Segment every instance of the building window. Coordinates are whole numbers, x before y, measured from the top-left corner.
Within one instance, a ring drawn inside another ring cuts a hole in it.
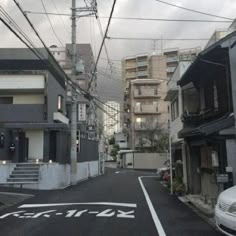
[[[179,110],[178,103],[178,99],[176,99],[171,105],[171,120],[173,121],[177,118],[179,117]]]
[[[13,97],[0,97],[0,104],[13,104]]]
[[[62,112],[63,110],[63,96],[62,95],[58,95],[57,108],[58,111]]]

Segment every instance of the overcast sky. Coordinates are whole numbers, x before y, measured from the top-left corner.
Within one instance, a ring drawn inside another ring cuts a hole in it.
[[[108,35],[116,37],[175,38],[210,38],[215,29],[226,28],[231,24],[227,23],[199,23],[136,21],[118,20],[112,19]],[[196,13],[190,12],[163,4],[154,0],[117,0],[113,16],[122,17],[166,18],[167,19],[197,19],[220,20],[216,18],[200,15]],[[193,9],[230,18],[235,18],[236,6],[236,0],[165,0],[166,2]],[[108,40],[107,45],[110,59],[119,60],[126,56],[142,53],[154,53],[154,45],[153,41],[134,41]],[[78,43],[91,43],[95,57],[100,47],[101,40],[96,19],[91,18],[82,18],[78,20],[78,31],[77,35]],[[112,77],[100,79],[99,88],[102,88],[104,98],[116,100],[121,98],[121,92],[120,77],[120,63],[114,60]],[[42,15],[28,14],[31,20],[48,46],[55,44],[60,46],[60,44],[52,32],[50,25],[46,16]],[[15,20],[18,24],[29,36],[34,41],[37,46],[42,46],[34,35],[32,31],[14,4],[13,0],[0,0],[0,4]],[[50,16],[54,28],[63,44],[70,43],[70,18],[66,16]],[[70,13],[71,0],[43,0],[48,12]],[[1,39],[0,37],[1,47],[20,47],[24,46],[14,36],[0,22]],[[163,41],[163,48],[174,48],[172,47],[186,48],[199,46],[204,47],[206,41]],[[44,10],[40,0],[35,1],[31,0],[18,0],[24,10],[44,12]],[[98,4],[98,11],[100,16],[108,16],[111,10],[113,0],[97,0]],[[100,63],[99,72],[103,73],[106,71],[107,61],[102,59]],[[108,19],[101,18],[103,30],[105,30]],[[160,43],[158,40],[156,46],[156,52],[160,51]],[[84,2],[83,0],[77,0],[77,5],[82,6]],[[104,52],[101,58],[106,58]]]

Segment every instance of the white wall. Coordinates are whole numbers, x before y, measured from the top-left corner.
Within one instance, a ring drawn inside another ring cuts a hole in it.
[[[35,189],[48,190],[58,189],[62,189],[70,185],[71,169],[70,164],[48,163],[40,164],[39,174],[39,182],[34,184],[23,184],[23,188]],[[98,176],[98,161],[90,161],[92,162],[77,163],[77,182],[81,181],[86,180],[90,177],[94,177]],[[0,183],[6,183],[16,164],[8,163],[4,165],[0,164]],[[20,183],[13,186],[16,187],[20,187]]]
[[[42,95],[34,95],[26,94],[24,95],[13,95],[13,104],[44,104],[44,96]]]
[[[0,164],[0,183],[6,183],[7,179],[8,178],[9,178],[10,173],[11,173],[16,165],[17,164],[10,163],[6,163],[8,164]]]
[[[152,170],[163,167],[164,163],[167,159],[167,154],[163,153],[134,153],[134,169],[148,169]]]
[[[5,89],[44,89],[44,76],[42,75],[0,75],[0,86],[2,90]]]
[[[44,131],[42,130],[25,130],[26,136],[29,140],[29,159],[43,159],[44,141]]]

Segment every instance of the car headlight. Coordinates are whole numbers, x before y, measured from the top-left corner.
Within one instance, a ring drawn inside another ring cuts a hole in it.
[[[236,215],[236,202],[234,203],[229,207],[228,212]]]

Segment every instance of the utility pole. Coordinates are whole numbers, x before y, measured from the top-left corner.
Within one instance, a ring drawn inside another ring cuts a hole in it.
[[[95,0],[91,3],[91,6],[82,7],[78,8],[76,6],[76,0],[72,0],[72,9],[71,7],[72,12],[71,16],[72,26],[71,24],[72,30],[71,40],[72,46],[72,69],[71,78],[75,83],[76,81],[76,73],[77,55],[76,32],[76,22],[77,18],[89,16],[94,15],[97,13],[97,4]],[[71,154],[70,158],[71,170],[71,182],[70,180],[71,185],[72,185],[76,184],[77,180],[77,107],[78,99],[76,91],[72,88],[71,89],[71,122]],[[85,13],[81,15],[80,16],[81,13]]]
[[[73,88],[71,90],[72,103],[71,104],[71,154],[70,158],[71,168],[71,185],[76,184],[77,168],[77,119],[76,121],[77,115],[77,97],[75,92]],[[72,45],[72,73],[71,73],[73,82],[75,80],[76,70],[76,64],[77,60],[76,55],[77,51],[76,44],[76,0],[72,0],[72,9],[71,7],[72,13],[71,19],[72,21],[72,33],[71,37]]]

